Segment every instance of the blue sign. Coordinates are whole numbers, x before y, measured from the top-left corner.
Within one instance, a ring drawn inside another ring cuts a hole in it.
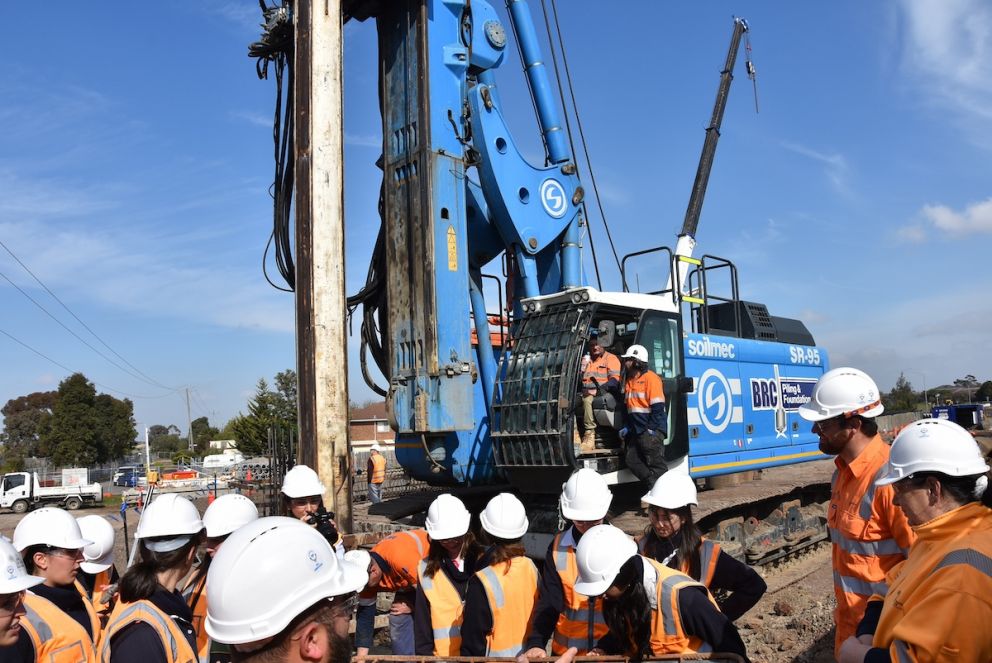
[[[542,183],[540,191],[540,196],[543,207],[548,214],[555,218],[562,218],[568,210],[568,199],[562,186],[557,180],[551,179],[547,179]]]
[[[778,409],[780,405],[786,411],[797,411],[799,407],[811,400],[815,379],[793,378],[781,378],[777,381],[773,378],[750,378],[751,407],[753,411]]]

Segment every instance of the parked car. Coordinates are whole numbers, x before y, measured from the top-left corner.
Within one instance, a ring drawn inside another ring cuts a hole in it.
[[[121,466],[114,475],[113,482],[114,486],[129,487],[135,487],[138,483],[140,478],[145,478],[145,469],[135,466]]]

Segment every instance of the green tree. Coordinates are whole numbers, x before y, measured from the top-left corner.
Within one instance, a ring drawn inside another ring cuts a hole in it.
[[[53,407],[51,426],[43,437],[43,443],[47,445],[49,458],[56,465],[87,465],[95,463],[99,455],[94,408],[96,397],[96,387],[80,373],[75,373],[61,382],[58,389],[58,397]]]
[[[132,401],[128,399],[121,400],[107,394],[98,394],[94,402],[94,414],[96,430],[98,441],[98,462],[104,462],[121,458],[131,452],[137,434],[136,425],[133,415],[134,410]]]
[[[220,431],[217,428],[210,426],[208,417],[204,416],[191,421],[191,428],[193,435],[194,445],[197,453],[202,454],[209,448],[209,442],[217,437]]]
[[[41,441],[51,422],[52,412],[57,396],[57,391],[47,392],[37,392],[9,400],[0,411],[4,417],[4,429],[1,437],[4,445],[5,459],[8,464],[20,464],[24,458],[48,455]]]
[[[992,400],[992,381],[984,381],[975,393],[975,401],[988,401]]]
[[[275,414],[281,425],[292,428],[296,428],[298,416],[298,382],[296,372],[290,368],[275,375]]]
[[[920,399],[919,394],[913,390],[912,384],[905,378],[904,374],[901,373],[892,390],[887,394],[883,394],[882,400],[886,410],[892,412],[904,412],[916,410],[916,406]]]

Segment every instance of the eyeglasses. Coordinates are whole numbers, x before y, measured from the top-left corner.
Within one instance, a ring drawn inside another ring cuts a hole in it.
[[[814,428],[820,432],[826,432],[830,424],[834,424],[839,428],[843,428],[846,418],[842,415],[835,417],[816,422],[815,421]]]
[[[358,604],[359,606],[357,593],[352,593],[343,597],[334,597],[331,599],[332,603],[340,609],[343,614],[348,616],[349,618],[357,612]]]
[[[69,549],[53,546],[47,546],[44,553],[51,556],[59,556],[74,560],[83,558],[83,549]]]
[[[22,604],[25,592],[21,591],[0,596],[0,616],[7,617],[17,612],[21,604]]]
[[[898,495],[903,494],[912,490],[925,487],[927,477],[918,477],[912,474],[892,484],[893,492]]]

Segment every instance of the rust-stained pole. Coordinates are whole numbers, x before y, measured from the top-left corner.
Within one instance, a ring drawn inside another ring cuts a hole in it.
[[[297,361],[299,385],[299,461],[315,468],[329,492],[324,496],[325,504],[335,512],[338,526],[344,532],[352,531],[351,490],[351,454],[348,430],[347,347],[345,308],[344,208],[343,203],[343,42],[341,0],[296,0],[294,8],[295,42],[294,61],[296,191],[295,210],[297,263],[296,277]]]

